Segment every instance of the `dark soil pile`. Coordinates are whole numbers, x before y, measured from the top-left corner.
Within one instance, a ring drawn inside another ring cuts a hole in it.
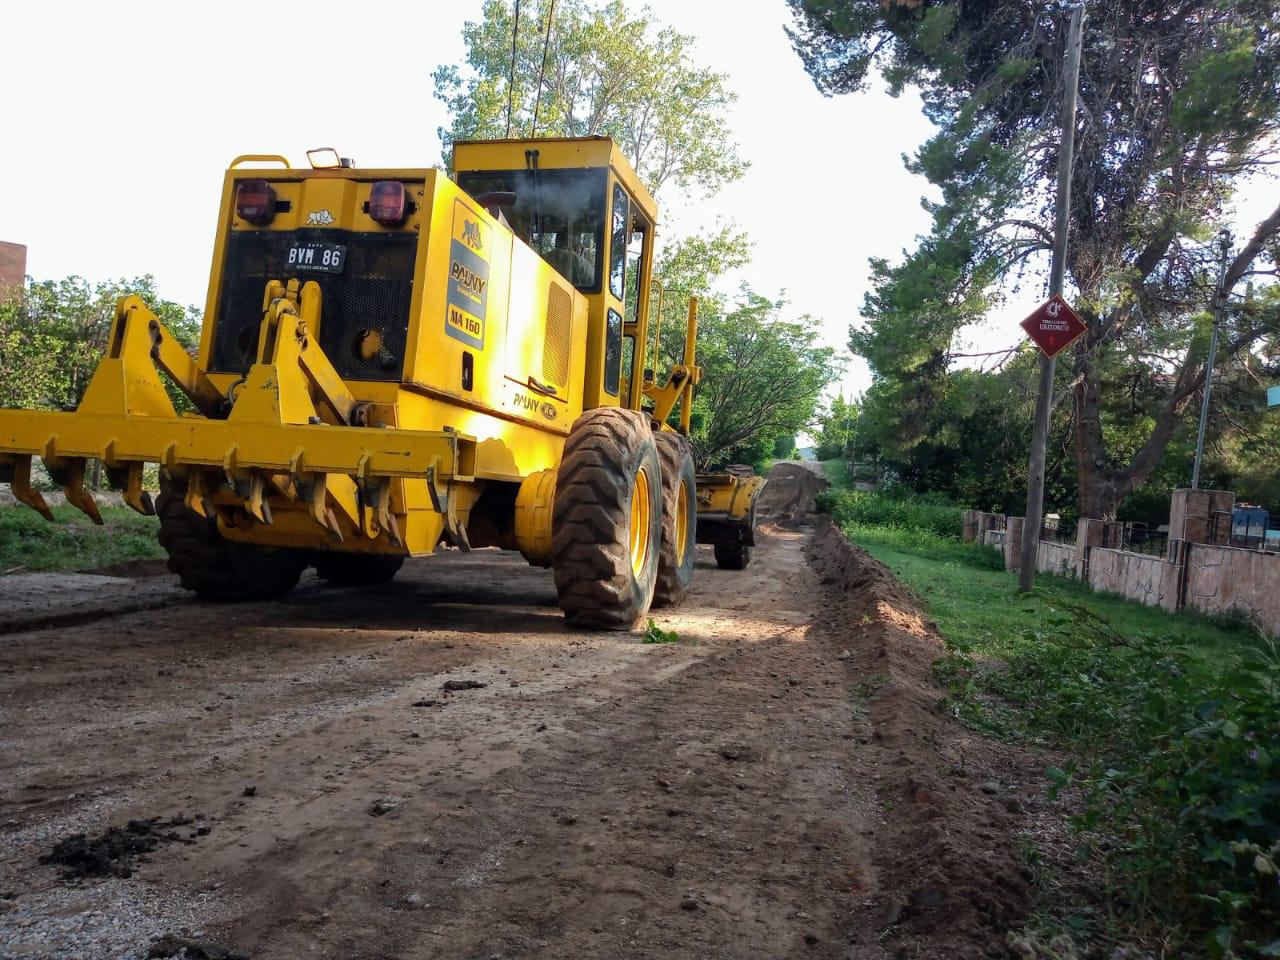
[[[883,941],[897,955],[963,957],[1003,956],[1005,937],[1032,909],[1031,876],[1018,851],[1019,833],[1028,827],[1018,784],[1035,779],[1033,758],[969,732],[943,711],[943,692],[932,677],[932,664],[945,651],[935,625],[920,612],[916,598],[884,565],[848,542],[832,523],[823,520],[811,542],[809,559],[831,593],[827,625],[837,643],[847,643],[854,669],[861,673],[878,759],[874,775],[885,818],[875,845]]]
[[[163,842],[178,842],[195,843],[193,837],[180,835],[175,828],[192,825],[193,820],[182,816],[167,820],[156,817],[143,820],[130,820],[125,827],[111,827],[95,837],[80,832],[59,840],[50,853],[39,858],[41,863],[62,866],[64,879],[110,876],[129,878],[132,874],[134,865],[146,854],[154,850]]]

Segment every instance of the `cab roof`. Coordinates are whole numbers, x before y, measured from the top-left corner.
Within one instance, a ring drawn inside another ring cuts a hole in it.
[[[611,169],[636,201],[649,219],[657,224],[657,204],[615,142],[607,136],[575,137],[454,141],[453,147],[453,171],[455,176],[464,172],[499,170],[520,170],[526,168],[526,151],[538,150],[538,165],[544,169]]]

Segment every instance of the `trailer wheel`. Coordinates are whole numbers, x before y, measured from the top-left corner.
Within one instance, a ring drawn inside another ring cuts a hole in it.
[[[693,577],[696,535],[697,509],[696,479],[691,446],[685,437],[672,433],[656,433],[654,437],[662,472],[663,511],[661,544],[654,601],[654,606],[675,606],[685,598]]]
[[[221,601],[257,601],[273,599],[286,593],[296,585],[306,565],[305,556],[297,550],[262,548],[233,542],[220,537],[214,518],[203,518],[185,506],[182,492],[165,486],[156,499],[156,511],[160,521],[159,541],[168,554],[168,569],[179,576],[182,587],[194,592],[203,599]]]
[[[396,555],[343,553],[319,553],[314,560],[317,576],[336,586],[369,586],[389,582],[394,578],[403,564],[405,557]]]
[[[656,584],[662,524],[661,467],[648,419],[638,412],[617,408],[598,408],[585,413],[573,424],[558,471],[553,513],[552,564],[560,604],[570,626],[628,631],[635,627],[650,608]]]
[[[740,543],[735,544],[715,544],[714,549],[714,554],[718,567],[729,570],[744,570],[750,562],[751,550],[750,546]]]

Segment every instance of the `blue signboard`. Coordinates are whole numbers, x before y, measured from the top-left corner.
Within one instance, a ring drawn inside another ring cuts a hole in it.
[[[1280,386],[1268,388],[1267,395],[1268,407],[1273,407],[1280,406]]]

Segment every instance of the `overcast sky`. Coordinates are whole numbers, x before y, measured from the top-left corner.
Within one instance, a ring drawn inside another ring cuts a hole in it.
[[[238,153],[280,153],[304,164],[306,148],[332,145],[361,166],[428,166],[438,161],[444,112],[432,95],[431,74],[436,65],[462,61],[461,25],[480,14],[481,0],[340,3],[227,0],[217,3],[65,0],[0,6],[0,30],[8,41],[0,65],[6,135],[0,162],[0,238],[29,246],[28,273],[40,280],[77,274],[94,281],[153,273],[165,298],[204,306],[222,170]],[[698,61],[726,74],[739,99],[731,123],[751,169],[745,178],[709,200],[665,217],[679,227],[727,217],[740,223],[756,241],[755,258],[744,279],[766,295],[785,290],[795,312],[814,315],[828,344],[843,349],[866,290],[869,256],[897,257],[929,223],[919,201],[926,184],[903,171],[902,154],[912,152],[931,131],[915,97],[890,98],[880,90],[828,100],[816,92],[783,32],[790,15],[784,0],[649,0],[657,18],[695,36]],[[1042,290],[1025,292],[969,340],[987,350],[1018,341],[1017,321]],[[865,366],[853,360],[845,378],[845,392],[859,393],[868,382]]]

